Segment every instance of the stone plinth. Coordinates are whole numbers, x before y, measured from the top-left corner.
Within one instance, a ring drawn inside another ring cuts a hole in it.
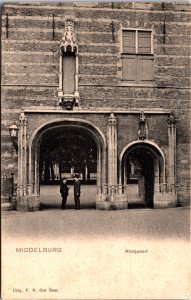
[[[1,207],[2,211],[5,211],[14,210],[14,205],[10,202],[3,202],[5,203],[1,203]]]
[[[173,193],[171,194],[167,193],[163,193],[161,194],[155,194],[154,197],[154,208],[165,208],[176,207],[177,205],[177,195]]]
[[[17,198],[16,209],[18,211],[38,211],[40,207],[40,200],[39,196],[33,195],[31,196],[21,196]]]
[[[113,195],[111,200],[111,195],[103,195],[101,201],[96,201],[96,209],[105,210],[118,210],[127,209],[128,207],[128,202],[126,198],[126,195],[123,194],[119,195]]]
[[[97,202],[96,203],[96,209],[103,210],[123,210],[128,208],[128,202],[126,201],[112,201],[114,202],[106,201],[99,201]]]

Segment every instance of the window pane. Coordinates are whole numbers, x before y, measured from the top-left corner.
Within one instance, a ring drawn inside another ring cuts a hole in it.
[[[63,84],[64,94],[73,94],[75,90],[75,54],[68,52],[70,53],[65,53],[63,57],[63,74],[64,72],[63,80]]]
[[[151,53],[151,32],[149,31],[138,31],[138,53],[143,53],[147,54]]]
[[[126,53],[135,53],[136,51],[136,43],[135,41],[136,31],[128,30],[123,30],[123,52]]]
[[[135,83],[137,79],[137,69],[136,65],[137,65],[136,61],[136,57],[131,56],[129,57],[123,57],[122,60],[122,78],[130,82],[134,82]]]

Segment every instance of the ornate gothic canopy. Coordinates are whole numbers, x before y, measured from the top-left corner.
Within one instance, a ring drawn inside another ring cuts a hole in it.
[[[74,24],[73,20],[70,19],[72,18],[67,18],[65,21],[65,28],[63,36],[60,47],[62,53],[67,52],[78,52],[78,46],[77,44],[75,35],[74,30]]]

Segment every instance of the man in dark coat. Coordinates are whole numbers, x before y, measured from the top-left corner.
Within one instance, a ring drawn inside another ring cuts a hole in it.
[[[75,209],[80,209],[80,199],[81,185],[79,180],[79,176],[80,175],[76,174],[74,180],[75,178],[74,187],[74,195]]]
[[[69,188],[68,187],[66,184],[67,182],[66,178],[62,178],[60,188],[60,192],[62,199],[62,203],[61,208],[64,209],[65,209],[66,205],[66,204],[68,193]]]

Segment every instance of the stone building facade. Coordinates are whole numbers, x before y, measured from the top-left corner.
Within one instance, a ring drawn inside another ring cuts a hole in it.
[[[6,3],[2,5],[2,173],[9,175],[13,172],[16,184],[16,210],[32,210],[39,209],[40,201],[40,188],[43,155],[60,147],[64,151],[66,145],[75,149],[77,141],[95,153],[97,184],[97,196],[95,200],[97,209],[126,209],[130,203],[141,203],[149,207],[158,208],[189,204],[190,190],[190,151],[189,146],[190,88],[190,7],[189,3],[175,2],[136,2],[68,2],[64,3],[28,3]]]

